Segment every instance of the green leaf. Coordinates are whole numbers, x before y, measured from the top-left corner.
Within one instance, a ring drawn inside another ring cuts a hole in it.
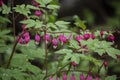
[[[61,28],[65,28],[63,29],[67,28],[70,23],[69,22],[61,21],[56,21],[55,24]]]
[[[84,31],[86,28],[86,27],[84,23],[82,23],[84,22],[80,20],[78,16],[74,16],[75,22],[74,24],[78,27],[82,28]]]
[[[11,23],[11,21],[7,18],[0,16],[0,23],[7,23],[5,22]]]
[[[18,5],[12,9],[16,10],[15,11],[28,17],[28,14],[32,13],[30,11],[29,5],[27,8],[25,4],[21,4],[23,5]]]
[[[120,50],[112,48],[107,48],[106,51],[108,55],[115,59],[116,59],[116,54],[120,55],[118,54],[120,54]]]
[[[2,7],[2,14],[9,14],[11,10],[10,7],[6,6],[8,5],[3,4]]]
[[[37,2],[42,5],[46,5],[50,3],[52,0],[34,0]]]
[[[57,5],[48,5],[47,8],[50,9],[58,9],[61,8]]]
[[[107,80],[116,80],[117,79],[116,75],[111,75],[113,76],[108,76],[104,79]]]
[[[67,54],[72,53],[72,50],[68,49],[61,49],[57,51],[54,53],[61,54]]]
[[[69,47],[77,49],[81,48],[80,47],[78,44],[78,42],[74,40],[70,40],[70,46]]]
[[[26,8],[34,10],[39,10],[39,8],[31,5],[27,5]]]
[[[33,27],[37,28],[42,27],[43,22],[42,22],[38,20],[36,20],[36,21],[31,19],[27,19],[27,20],[20,21],[20,23],[22,23],[26,25],[26,28],[29,28]]]
[[[73,61],[77,64],[79,64],[80,59],[80,55],[78,54],[76,54],[74,53],[71,58],[72,63]]]

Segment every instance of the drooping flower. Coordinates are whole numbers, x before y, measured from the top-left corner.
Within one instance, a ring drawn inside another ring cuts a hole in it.
[[[36,44],[39,44],[40,40],[40,35],[38,34],[35,35],[35,40]]]
[[[23,31],[26,30],[26,25],[22,25],[21,27]]]
[[[77,65],[74,61],[70,63],[72,64],[71,65],[74,67],[78,66]]]
[[[80,74],[80,80],[85,80],[85,78],[83,74]]]
[[[3,4],[3,0],[0,0],[0,8]]]
[[[93,80],[92,76],[90,75],[88,75],[87,80]]]
[[[67,40],[66,37],[67,36],[61,35],[60,34],[58,38],[62,45],[65,43],[66,43]]]
[[[101,29],[100,32],[100,37],[103,37],[104,33]]]
[[[67,75],[65,74],[62,75],[62,80],[67,80]]]
[[[40,6],[39,5],[35,0],[32,0],[32,4],[36,7]]]
[[[50,35],[49,34],[45,34],[44,37],[44,39],[46,43],[50,42]]]
[[[105,70],[108,64],[106,60],[105,62],[104,60],[103,65],[105,68]]]
[[[23,37],[18,37],[19,41],[17,41],[21,44],[26,44],[30,41],[30,37],[29,32],[25,32],[22,36]],[[20,39],[19,40],[19,38],[20,38]]]
[[[98,77],[96,77],[95,80],[102,80]]]
[[[80,35],[76,36],[76,41],[80,42],[83,38],[83,36],[78,36]]]
[[[86,40],[87,40],[92,36],[88,33],[83,35],[85,41]]]
[[[56,38],[53,38],[52,41],[53,48],[57,48],[58,42]]]
[[[42,11],[36,10],[34,14],[39,17],[40,17],[42,13],[40,12]]]
[[[70,78],[70,80],[76,80],[75,75],[73,73]]]
[[[60,80],[59,79],[56,75],[56,80]]]
[[[112,42],[113,42],[115,38],[114,35],[108,35],[108,40]]]
[[[49,80],[54,80],[51,78],[49,78]]]
[[[91,38],[94,39],[95,39],[95,35],[93,34],[91,34]]]

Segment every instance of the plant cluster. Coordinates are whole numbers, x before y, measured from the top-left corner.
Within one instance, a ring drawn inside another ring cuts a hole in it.
[[[57,0],[33,0],[31,1],[31,5],[29,4],[26,5],[24,4],[13,6],[14,2],[15,1],[11,0],[11,5],[6,5],[0,0],[0,11],[1,11],[3,15],[12,15],[12,21],[10,21],[8,17],[4,17],[0,16],[0,23],[5,26],[7,26],[3,24],[10,23],[12,23],[13,27],[13,30],[8,31],[8,30],[1,28],[0,41],[1,46],[0,47],[0,57],[4,57],[4,62],[0,63],[0,80],[68,80],[66,79],[73,80],[111,80],[109,79],[116,80],[117,78],[116,74],[111,76],[107,75],[108,67],[111,61],[115,61],[119,62],[119,60],[120,50],[114,48],[114,41],[115,37],[113,36],[111,31],[104,31],[100,30],[93,32],[87,30],[85,24],[76,16],[73,17],[74,21],[75,21],[74,26],[78,28],[79,30],[74,32],[74,28],[70,27],[70,22],[56,18],[57,16],[57,12],[59,8]],[[15,22],[16,18],[20,15],[24,15],[24,20],[20,21],[22,30],[17,36],[15,35],[16,31],[15,29],[17,26],[16,27]],[[10,32],[14,32],[14,38],[13,40],[13,36],[10,36]],[[15,11],[17,15],[16,17],[15,15]],[[6,42],[9,41],[8,43]]]

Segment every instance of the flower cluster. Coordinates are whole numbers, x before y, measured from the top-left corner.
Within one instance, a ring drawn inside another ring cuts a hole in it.
[[[80,74],[79,79],[80,80],[93,80],[93,78],[91,75],[89,75],[86,77],[82,74]],[[77,80],[75,74],[71,74],[70,79],[71,80]],[[62,74],[62,80],[68,80],[67,76],[64,72],[64,74]],[[98,77],[94,77],[96,78],[94,80],[102,80]],[[59,78],[57,76],[55,80],[59,80]],[[54,80],[51,78],[49,78],[49,80]]]
[[[66,36],[62,34],[58,35],[58,37],[53,37],[52,40],[50,34],[45,34],[43,37],[43,39],[46,43],[47,44],[51,42],[53,46],[54,50],[55,49],[58,47],[58,43],[62,43],[60,44],[63,45],[68,41],[72,39],[71,38],[74,36],[72,35],[71,35],[67,38]],[[77,35],[76,34],[75,39],[79,44],[80,48],[83,50],[84,48],[84,52],[87,52],[88,50],[86,46],[80,45],[80,41],[82,40],[86,40],[87,41],[89,39],[93,39],[93,40],[99,36],[95,36],[94,34],[88,33],[86,33],[82,35]],[[26,44],[30,41],[30,37],[29,32],[26,32],[19,41],[20,44]],[[36,34],[34,38],[36,44],[39,44],[41,39],[40,34]],[[106,38],[107,38],[108,41],[114,42],[114,36],[112,34],[108,34]],[[103,35],[104,37],[104,32],[102,31],[100,31],[99,33],[100,39]],[[26,30],[25,25],[22,25],[23,32],[24,31]]]

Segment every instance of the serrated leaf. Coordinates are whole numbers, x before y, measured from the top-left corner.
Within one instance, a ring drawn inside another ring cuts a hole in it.
[[[44,5],[48,4],[53,0],[34,0],[37,2],[42,5]]]
[[[80,20],[78,16],[74,16],[75,22],[74,24],[78,27],[82,28],[84,31],[86,28],[86,27],[84,23],[82,23],[84,22]]]
[[[27,5],[26,8],[35,10],[39,10],[39,8],[31,5]]]
[[[107,80],[116,80],[117,79],[116,75],[111,75],[113,76],[108,76],[104,79]]]
[[[17,12],[26,16],[27,18],[28,16],[28,14],[32,13],[30,12],[30,8],[28,6],[27,8],[25,4],[21,4],[23,5],[17,5],[16,7],[12,8]]]
[[[55,24],[61,28],[65,28],[64,29],[68,27],[69,23],[70,22],[60,21],[56,21]]]
[[[57,5],[51,5],[51,4],[46,7],[49,9],[58,9],[61,8]]]
[[[70,46],[69,47],[77,49],[81,48],[80,47],[78,44],[78,42],[74,40],[70,40]]]
[[[71,58],[72,63],[73,61],[77,64],[79,64],[80,58],[79,54],[73,54]]]
[[[118,54],[120,54],[120,50],[118,50],[113,48],[110,48],[106,49],[107,54],[113,58],[116,59],[116,54],[120,55]]]
[[[2,7],[2,14],[9,14],[11,10],[10,7],[6,6],[8,5],[3,4]]]
[[[0,16],[0,23],[7,23],[5,22],[11,23],[11,21],[7,18]]]
[[[68,49],[62,49],[57,51],[54,53],[61,54],[67,54],[72,53],[72,50]]]

